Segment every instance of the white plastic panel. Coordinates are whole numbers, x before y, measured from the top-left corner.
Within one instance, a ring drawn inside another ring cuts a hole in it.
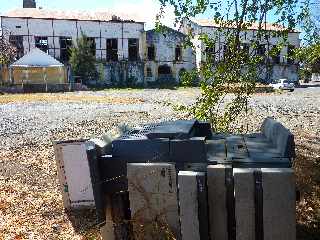
[[[78,144],[64,145],[62,149],[62,154],[63,156],[65,173],[68,186],[68,190],[71,203],[71,207],[80,206],[90,206],[94,205],[94,199],[91,181],[89,166],[86,152],[86,148],[84,143],[80,143]]]

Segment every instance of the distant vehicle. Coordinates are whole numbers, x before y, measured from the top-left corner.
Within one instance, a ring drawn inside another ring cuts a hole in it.
[[[287,90],[293,92],[295,87],[295,85],[292,81],[291,83],[288,79],[279,79],[269,85],[271,86],[275,89],[283,90]]]

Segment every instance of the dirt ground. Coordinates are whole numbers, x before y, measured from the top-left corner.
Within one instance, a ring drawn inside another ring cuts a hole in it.
[[[180,89],[178,90],[112,90],[96,92],[80,92],[59,94],[0,95],[0,240],[7,239],[100,239],[98,229],[95,223],[95,213],[89,211],[65,212],[63,208],[52,145],[53,140],[81,138],[98,136],[114,130],[120,125],[135,125],[150,122],[172,119],[183,118],[184,114],[174,111],[168,103],[181,104],[191,104],[200,93],[195,89]],[[266,116],[271,116],[282,122],[295,134],[297,156],[294,166],[297,178],[297,185],[300,192],[300,199],[297,203],[297,223],[298,239],[320,239],[320,115],[320,92],[319,88],[298,89],[295,93],[273,94],[261,94],[254,96],[251,102],[252,112],[245,124],[249,124],[249,131],[256,131],[263,120]]]

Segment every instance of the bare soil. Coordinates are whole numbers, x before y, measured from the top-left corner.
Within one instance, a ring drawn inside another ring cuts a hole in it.
[[[174,111],[169,103],[176,104],[191,104],[199,94],[198,89],[160,90],[113,90],[94,92],[81,92],[58,94],[0,95],[0,240],[5,239],[100,239],[98,228],[95,224],[95,213],[91,211],[65,212],[63,208],[52,145],[53,140],[84,138],[101,135],[116,129],[121,124],[134,125],[151,122],[182,118],[187,117],[182,113]],[[297,185],[300,192],[300,199],[297,203],[297,223],[298,239],[320,239],[320,115],[320,88],[309,88],[299,89],[293,93],[273,94],[256,94],[250,103],[252,109],[249,117],[240,121],[250,131],[257,131],[263,119],[268,116],[272,116],[283,123],[295,134],[297,155],[294,166],[297,178]]]

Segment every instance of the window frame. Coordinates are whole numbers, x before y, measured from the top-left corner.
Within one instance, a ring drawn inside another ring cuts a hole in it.
[[[109,38],[107,39],[106,40],[106,60],[110,62],[117,62],[119,58],[118,55],[118,39],[116,38]],[[108,47],[108,43],[110,43],[110,48]],[[117,46],[115,47],[114,45],[115,45]],[[113,43],[117,43],[115,44]]]
[[[139,39],[137,38],[129,38],[128,41],[128,60],[131,61],[138,61],[139,59]]]
[[[39,49],[48,54],[49,52],[49,44],[48,37],[46,36],[34,36],[35,43],[35,47]],[[42,40],[46,41],[46,44],[42,44],[41,41],[44,41]],[[40,43],[37,43],[38,42]]]
[[[60,52],[60,60],[63,62],[69,62],[71,54],[70,55],[70,50],[73,46],[73,42],[72,37],[65,36],[61,36],[60,38],[59,36]],[[64,43],[63,48],[62,46],[62,42]],[[61,57],[64,56],[66,57]]]

